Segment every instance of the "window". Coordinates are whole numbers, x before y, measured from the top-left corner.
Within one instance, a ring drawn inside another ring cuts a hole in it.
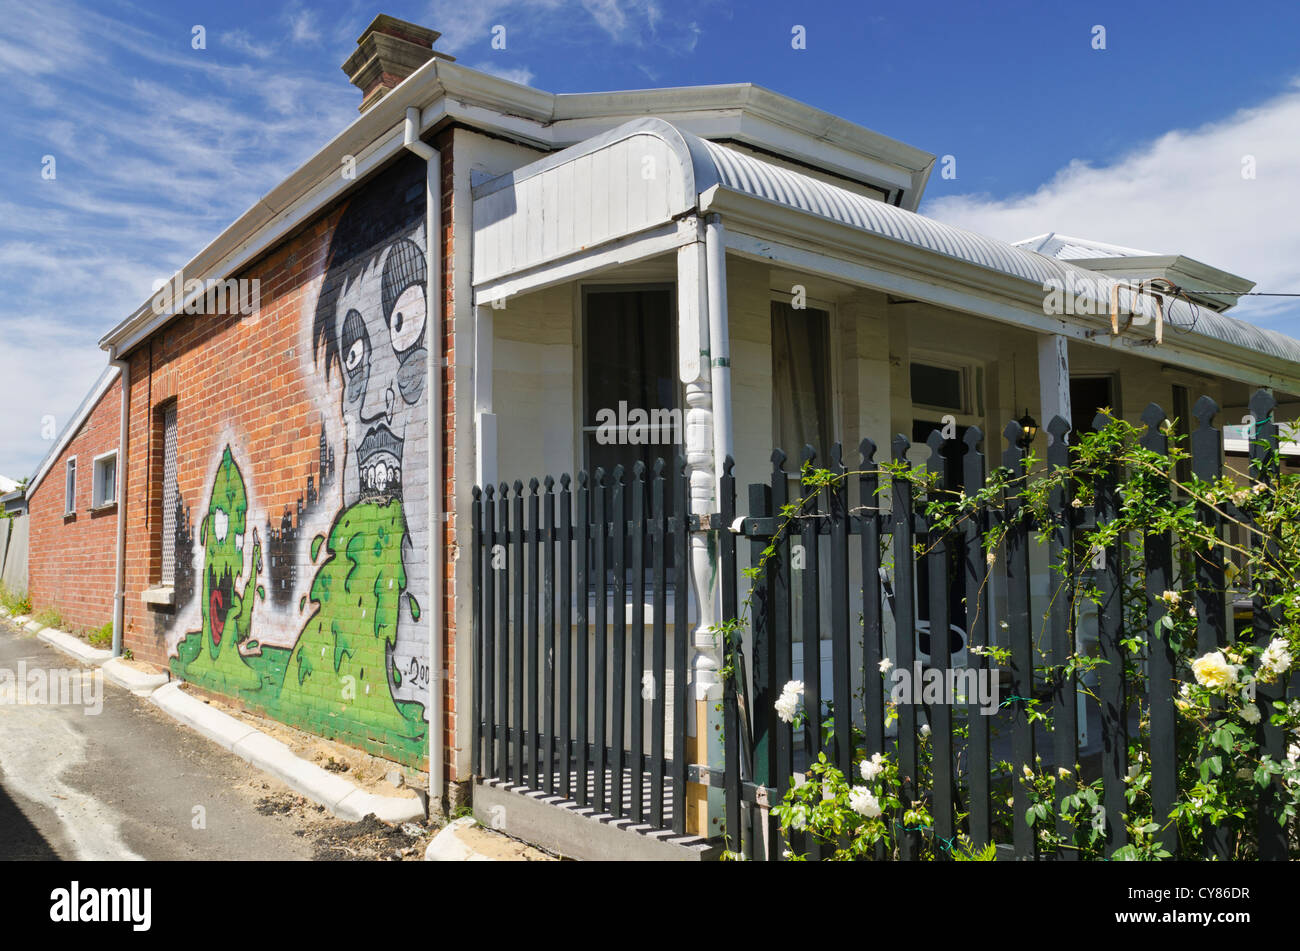
[[[1079,434],[1096,432],[1094,425],[1097,416],[1103,408],[1110,409],[1115,416],[1119,416],[1120,410],[1115,401],[1113,379],[1107,375],[1099,377],[1070,377],[1070,394],[1073,429]]]
[[[161,550],[161,584],[168,587],[174,583],[175,565],[175,540],[177,520],[178,493],[177,474],[177,405],[174,401],[164,409],[162,416],[163,444],[163,463],[161,471],[162,527]]]
[[[829,343],[829,311],[813,308],[795,309],[785,302],[773,300],[771,309],[774,442],[787,456],[786,470],[797,474],[805,445],[812,445],[821,464],[828,464],[832,436]]]
[[[621,463],[629,475],[636,461],[644,462],[649,474],[656,459],[662,457],[670,468],[676,455],[683,451],[684,425],[678,404],[673,290],[671,286],[635,287],[585,287],[583,306],[583,346],[584,404],[582,421],[584,466],[591,470],[598,466],[610,472]]]
[[[966,368],[913,361],[910,365],[910,391],[913,404],[947,410],[963,415],[969,411],[968,388],[968,374]]]
[[[97,508],[109,505],[116,501],[116,472],[117,452],[113,451],[96,457],[93,462],[94,468],[93,474],[92,507]]]
[[[65,514],[73,514],[75,510],[76,486],[76,457],[72,457],[66,462],[65,487]]]

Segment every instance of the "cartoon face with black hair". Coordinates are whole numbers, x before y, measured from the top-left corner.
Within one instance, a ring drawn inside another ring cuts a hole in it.
[[[347,461],[344,470],[345,502],[401,498],[403,481],[412,462],[423,464],[423,450],[414,461],[406,449],[414,436],[422,441],[428,426],[422,404],[427,363],[426,268],[423,217],[399,184],[380,183],[352,202],[340,220],[331,243],[328,269],[317,306],[313,339],[318,354],[323,350],[327,379],[336,365],[342,376],[342,412],[348,436]]]

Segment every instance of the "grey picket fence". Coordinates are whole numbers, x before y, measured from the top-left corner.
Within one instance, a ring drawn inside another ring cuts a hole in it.
[[[724,787],[726,846],[754,860],[779,860],[790,847],[817,857],[816,844],[783,837],[772,812],[796,771],[822,753],[848,776],[859,756],[885,751],[897,757],[906,797],[929,802],[933,826],[898,830],[899,855],[918,858],[925,835],[947,848],[962,834],[978,847],[996,841],[1018,859],[1040,858],[1025,785],[1012,781],[1012,828],[995,829],[992,802],[997,778],[990,716],[971,714],[955,733],[960,712],[945,704],[899,704],[895,730],[886,723],[886,685],[880,674],[887,610],[897,631],[918,630],[917,590],[925,590],[930,636],[925,666],[942,670],[951,664],[950,625],[964,631],[976,677],[989,670],[987,620],[995,609],[1001,647],[1009,648],[1003,717],[1014,773],[1044,758],[1072,769],[1056,786],[1058,831],[1071,834],[1059,801],[1073,792],[1078,760],[1077,678],[1056,674],[1036,686],[1035,668],[1063,669],[1075,649],[1078,534],[1116,517],[1120,472],[1098,478],[1090,505],[1075,505],[1067,485],[1051,493],[1043,523],[1022,516],[1014,491],[948,536],[927,521],[906,479],[889,480],[886,507],[874,442],[862,440],[851,476],[837,443],[824,463],[806,446],[793,473],[776,449],[767,481],[748,485],[747,514],[738,519],[734,462],[723,465],[717,520],[688,516],[684,460],[631,471],[580,473],[575,488],[567,477],[473,490],[473,767],[475,776],[545,792],[651,828],[684,832],[687,778]],[[1095,559],[1090,575],[1098,603],[1100,758],[1107,855],[1124,844],[1130,712],[1127,638],[1145,637],[1146,695],[1151,721],[1151,794],[1156,815],[1167,815],[1177,797],[1175,657],[1161,631],[1162,592],[1173,586],[1176,549],[1171,536],[1151,532],[1142,541],[1147,607],[1141,632],[1127,629],[1122,598],[1129,551],[1119,542]],[[725,760],[720,770],[693,771],[687,761],[688,534],[702,530],[716,536],[722,616],[747,622],[729,652],[722,707]],[[1229,643],[1222,545],[1194,570],[1198,654]],[[987,484],[982,432],[973,426],[958,439],[930,434],[928,463],[973,496]],[[1030,586],[1030,548],[1042,541],[1053,564],[1065,563],[1045,621],[1046,664],[1037,664]],[[1214,426],[1217,405],[1205,396],[1194,407],[1192,473],[1207,481],[1223,473],[1222,432]],[[1272,396],[1260,390],[1249,403],[1257,428],[1250,448],[1252,476],[1276,479],[1278,438]],[[796,637],[802,649],[807,718],[801,735],[776,715],[775,701],[793,674]],[[1285,859],[1292,827],[1277,823],[1275,801],[1266,796],[1256,819],[1259,856]],[[844,476],[805,500],[792,524],[781,515],[805,462]],[[1058,417],[1049,422],[1048,466],[1069,466],[1068,422]],[[1166,413],[1154,403],[1144,413],[1146,449],[1167,453]],[[998,465],[1019,472],[1024,456],[1018,422],[1008,423]],[[1249,636],[1267,644],[1279,621],[1256,597]],[[1037,695],[1056,722],[1048,740],[1037,736],[1026,702]],[[916,637],[897,637],[894,663],[910,671],[921,653]],[[1286,738],[1265,716],[1258,729],[1264,749],[1281,758]],[[1294,681],[1260,687],[1260,706],[1295,696]],[[984,535],[1000,519],[1007,529],[997,559],[989,560]],[[1232,843],[1218,830],[1207,830],[1208,855],[1225,857]],[[757,579],[739,570],[740,545],[749,545],[749,565],[767,560]],[[1196,513],[1210,531],[1223,535],[1222,515],[1202,506]],[[891,461],[906,465],[911,442],[900,434],[891,446]],[[1175,857],[1183,854],[1172,824],[1157,835]],[[929,728],[929,783],[922,787],[922,728]],[[829,640],[831,681],[823,685],[820,659]],[[671,597],[674,637],[670,658],[665,630]],[[794,545],[802,546],[800,567],[791,565]],[[988,598],[995,572],[999,601]]]

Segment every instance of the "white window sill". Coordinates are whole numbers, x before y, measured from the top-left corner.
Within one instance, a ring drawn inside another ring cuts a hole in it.
[[[142,594],[142,601],[147,604],[161,606],[172,606],[174,602],[174,587],[157,585],[146,589]]]

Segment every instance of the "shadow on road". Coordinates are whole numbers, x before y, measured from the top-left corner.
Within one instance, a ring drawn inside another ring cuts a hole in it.
[[[0,782],[0,861],[25,860],[58,861],[60,857],[26,816],[19,806]]]

